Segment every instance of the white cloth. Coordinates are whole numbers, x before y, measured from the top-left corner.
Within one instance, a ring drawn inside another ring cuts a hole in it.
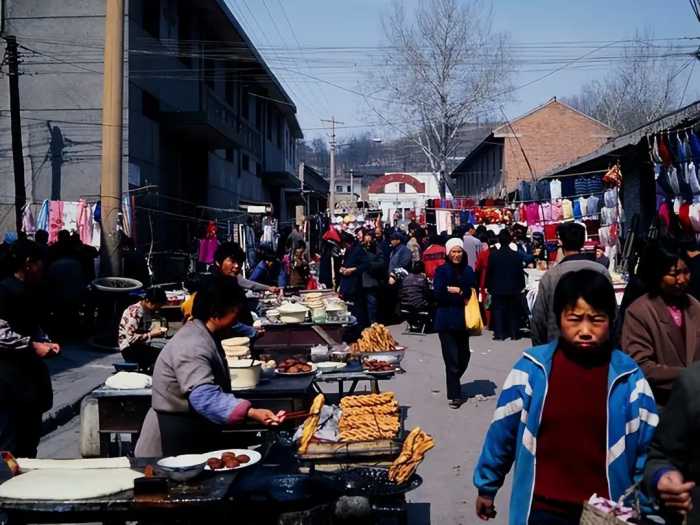
[[[63,211],[62,215],[63,225],[62,229],[67,230],[70,232],[76,231],[78,230],[79,202],[73,202],[63,201]]]
[[[438,234],[445,231],[449,234],[453,233],[452,232],[452,216],[450,210],[436,210],[436,226]]]
[[[558,179],[552,179],[550,182],[550,198],[553,202],[553,200],[561,199],[561,181]]]

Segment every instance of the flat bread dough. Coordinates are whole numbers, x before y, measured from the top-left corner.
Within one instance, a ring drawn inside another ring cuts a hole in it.
[[[111,376],[104,382],[106,387],[114,389],[142,389],[151,388],[152,384],[152,378],[149,376],[144,374],[132,372],[125,372],[121,371]]]
[[[112,469],[119,468],[126,469],[130,468],[130,463],[128,458],[124,457],[118,457],[114,458],[101,458],[79,459],[48,459],[18,458],[17,460],[21,472],[27,472],[31,470],[75,470],[98,469]]]
[[[97,469],[75,470],[50,470],[34,470],[12,478],[0,485],[0,498],[25,500],[60,501],[68,501],[98,498],[133,489],[134,479],[143,477],[143,473],[128,469]]]

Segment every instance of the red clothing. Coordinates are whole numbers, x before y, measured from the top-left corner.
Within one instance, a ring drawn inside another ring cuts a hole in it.
[[[603,359],[592,365],[584,365],[574,360],[563,350],[559,349],[555,352],[549,378],[547,395],[537,439],[535,488],[534,493],[536,500],[566,504],[580,505],[594,493],[604,497],[609,497],[606,460],[607,432],[607,400],[609,359]]]
[[[435,244],[431,244],[423,253],[422,258],[425,268],[425,272],[427,277],[432,280],[438,267],[442,266],[445,262],[445,256],[446,254],[445,247]]]
[[[487,247],[481,250],[478,254],[474,270],[478,273],[479,286],[479,290],[482,295],[484,295],[486,290],[486,282],[488,270],[488,265],[489,257],[491,252],[487,245]]]

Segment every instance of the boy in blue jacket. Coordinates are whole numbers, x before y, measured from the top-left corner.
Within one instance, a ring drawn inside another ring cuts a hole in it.
[[[648,447],[658,420],[653,394],[641,371],[630,357],[611,346],[610,331],[616,308],[614,292],[609,280],[596,271],[583,270],[566,274],[557,285],[554,298],[554,310],[562,334],[558,340],[527,350],[507,377],[474,474],[474,484],[478,490],[476,513],[482,520],[495,516],[494,498],[515,460],[509,516],[509,525],[578,525],[583,503],[595,493],[616,501],[624,492],[642,477]]]

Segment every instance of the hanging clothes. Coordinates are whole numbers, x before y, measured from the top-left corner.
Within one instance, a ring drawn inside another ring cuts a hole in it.
[[[63,229],[67,230],[70,232],[77,231],[78,218],[79,208],[77,202],[72,202],[64,201],[63,204],[62,215],[63,225]]]
[[[572,202],[568,199],[564,199],[561,201],[562,215],[563,219],[572,219],[573,217],[573,211]]]
[[[600,200],[597,195],[591,195],[587,200],[587,205],[586,207],[588,216],[594,216],[598,214],[599,210]]]
[[[552,207],[550,203],[549,202],[545,202],[541,204],[541,208],[543,219],[544,221],[548,222],[552,220]]]
[[[447,210],[436,210],[436,224],[438,235],[444,231],[450,234],[452,233],[452,219],[451,212]]]
[[[122,227],[124,235],[128,237],[132,237],[132,214],[130,197],[128,195],[123,197],[122,202]]]
[[[578,199],[578,203],[582,217],[584,217],[588,215],[588,199],[585,197],[581,197]]]
[[[23,209],[22,218],[21,230],[25,233],[30,236],[34,235],[36,231],[36,225],[34,217],[31,208],[31,204],[26,204]]]
[[[561,182],[559,179],[552,179],[549,184],[550,193],[550,197],[552,201],[559,199],[561,199],[562,195]]]
[[[36,225],[37,230],[42,229],[40,230],[49,231],[49,201],[45,199],[42,203],[37,216]]]
[[[93,225],[93,220],[90,207],[84,199],[80,199],[78,203],[79,210],[78,213],[77,229],[80,237],[81,242],[87,245],[92,245]]]
[[[64,226],[63,217],[63,209],[64,205],[62,201],[51,201],[49,204],[49,227],[48,231],[49,235],[49,243],[56,242],[58,231],[62,230]]]
[[[560,199],[552,202],[552,209],[551,213],[553,221],[559,221],[563,219],[562,201]]]
[[[551,201],[550,186],[550,182],[546,180],[541,180],[537,182],[537,189],[538,195],[540,200],[545,201]]]
[[[92,218],[92,227],[91,246],[98,250],[100,249],[101,243],[101,204],[102,203],[98,202],[91,206],[90,207],[90,211]]]

